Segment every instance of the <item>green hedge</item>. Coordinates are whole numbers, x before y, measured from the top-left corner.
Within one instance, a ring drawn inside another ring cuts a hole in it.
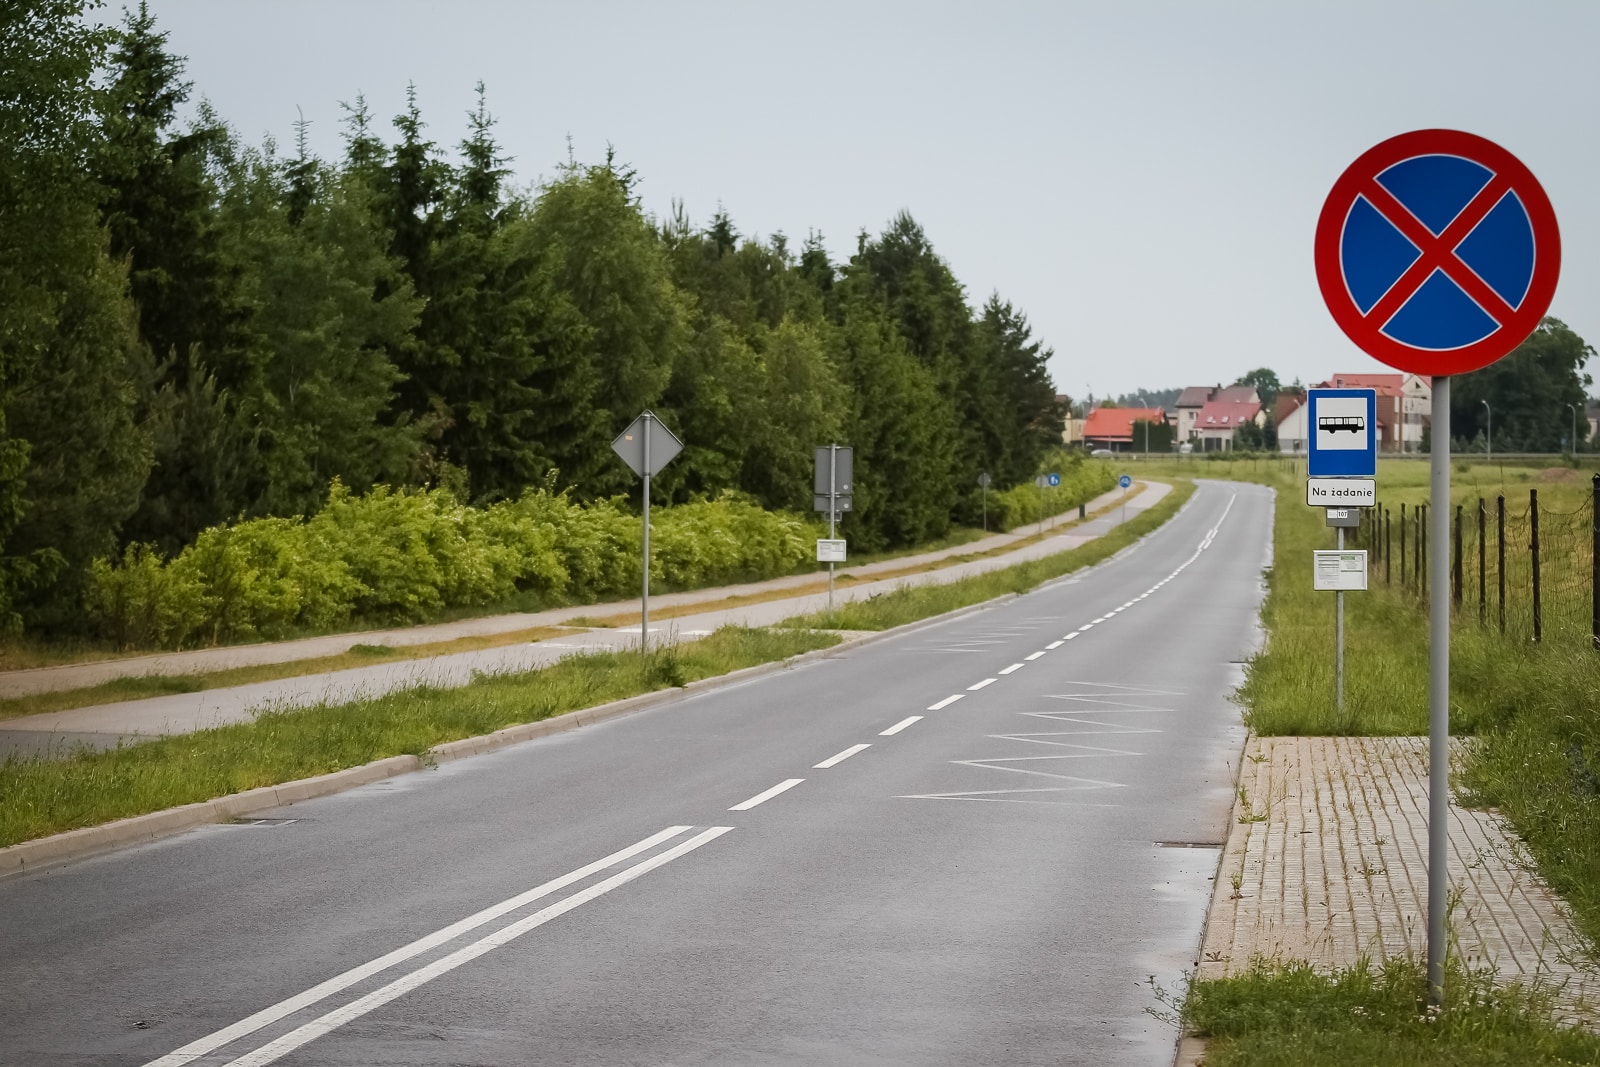
[[[445,490],[398,491],[380,487],[360,498],[335,481],[326,507],[311,519],[266,518],[209,528],[175,558],[167,561],[147,545],[130,545],[120,561],[95,560],[89,582],[89,611],[101,634],[125,648],[175,648],[334,629],[354,623],[421,622],[451,608],[489,606],[529,593],[540,603],[574,602],[632,593],[640,587],[641,523],[619,498],[581,506],[545,487],[483,509],[464,506]],[[770,513],[732,493],[710,501],[652,511],[652,585],[687,588],[789,574],[810,560],[819,529],[794,514]]]
[[[1117,476],[1109,464],[1085,458],[1082,453],[1062,452],[1048,459],[1042,469],[1046,472],[1058,472],[1061,476],[1060,487],[1042,489],[1031,484],[1019,485],[1006,490],[990,494],[988,504],[990,528],[1008,530],[1074,509],[1116,486]]]

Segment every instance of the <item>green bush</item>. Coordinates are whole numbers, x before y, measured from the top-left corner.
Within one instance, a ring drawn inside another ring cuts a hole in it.
[[[579,506],[550,483],[483,509],[467,508],[446,490],[393,490],[382,486],[359,498],[335,480],[326,507],[310,519],[262,518],[207,529],[171,562],[146,546],[132,546],[120,561],[96,560],[90,574],[89,610],[101,633],[124,647],[181,647],[331,630],[359,620],[376,623],[425,621],[448,609],[506,603],[522,593],[551,604],[632,594],[640,587],[641,523],[620,498]],[[816,530],[795,515],[769,513],[735,493],[715,500],[656,510],[652,514],[652,580],[676,589],[788,574],[809,561]]]
[[[1048,456],[1041,466],[1041,472],[1058,472],[1061,477],[1061,486],[1042,489],[1030,483],[1019,485],[990,495],[988,506],[991,527],[1005,531],[1072,510],[1114,487],[1116,483],[1116,475],[1108,463],[1087,459],[1081,452],[1062,451]]]

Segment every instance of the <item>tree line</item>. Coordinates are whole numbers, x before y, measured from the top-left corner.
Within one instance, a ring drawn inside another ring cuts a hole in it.
[[[642,408],[653,408],[687,445],[653,484],[660,504],[706,500],[731,489],[769,510],[810,507],[812,446],[836,440],[856,447],[856,495],[847,535],[863,549],[912,544],[980,520],[979,472],[1006,486],[1030,480],[1061,429],[1045,348],[1020,310],[996,295],[977,308],[914,218],[902,212],[874,237],[863,230],[848,262],[833,261],[816,232],[802,242],[742,235],[724,210],[697,226],[679,206],[664,220],[642,210],[638,175],[609,152],[597,163],[568,159],[538,188],[517,187],[481,84],[465,138],[449,152],[429,138],[416,92],[387,125],[358,96],[344,107],[343,154],[329,161],[310,154],[303,122],[292,147],[246,145],[205,103],[180,125],[193,86],[144,3],[112,27],[91,22],[92,0],[20,0],[0,11],[0,144],[0,617],[37,630],[72,629],[91,562],[139,543],[171,556],[219,522],[317,513],[336,482],[360,494],[375,486],[445,489],[464,504],[512,500],[556,476],[578,502],[637,491],[609,442]]]

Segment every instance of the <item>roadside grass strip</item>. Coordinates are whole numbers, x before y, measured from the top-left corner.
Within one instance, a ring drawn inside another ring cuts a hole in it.
[[[1185,475],[1171,478],[1172,489],[1159,503],[1086,544],[1040,559],[938,585],[907,585],[825,611],[784,621],[781,626],[833,630],[884,630],[1012,593],[1019,594],[1110,558],[1169,520],[1195,492],[1194,482]]]
[[[1425,967],[1415,960],[1392,959],[1375,968],[1362,964],[1328,976],[1302,963],[1257,963],[1244,974],[1194,982],[1178,1015],[1189,1032],[1208,1038],[1204,1067],[1483,1067],[1600,1064],[1600,1035],[1559,1022],[1559,1010],[1549,991],[1498,982],[1490,971],[1470,972],[1455,964],[1447,978],[1448,1001],[1438,1010],[1427,1007]]]
[[[0,699],[0,720],[159,696],[197,692],[369,666],[378,661],[405,661],[533,642],[572,634],[573,627],[546,626],[414,645],[355,644],[342,654],[205,672],[143,675],[117,679],[95,686]]]
[[[326,773],[398,755],[424,756],[436,745],[707,678],[838,644],[837,634],[729,626],[700,641],[653,651],[644,670],[638,651],[579,654],[537,671],[483,677],[461,688],[416,687],[345,705],[261,712],[254,721],[164,738],[104,752],[81,751],[60,760],[11,756],[0,762],[0,847],[43,836]]]

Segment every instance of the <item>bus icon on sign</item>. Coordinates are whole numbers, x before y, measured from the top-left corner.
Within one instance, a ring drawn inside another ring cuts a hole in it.
[[[1326,432],[1335,432],[1348,431],[1354,434],[1365,430],[1365,420],[1360,416],[1323,416],[1318,418],[1318,430]]]

